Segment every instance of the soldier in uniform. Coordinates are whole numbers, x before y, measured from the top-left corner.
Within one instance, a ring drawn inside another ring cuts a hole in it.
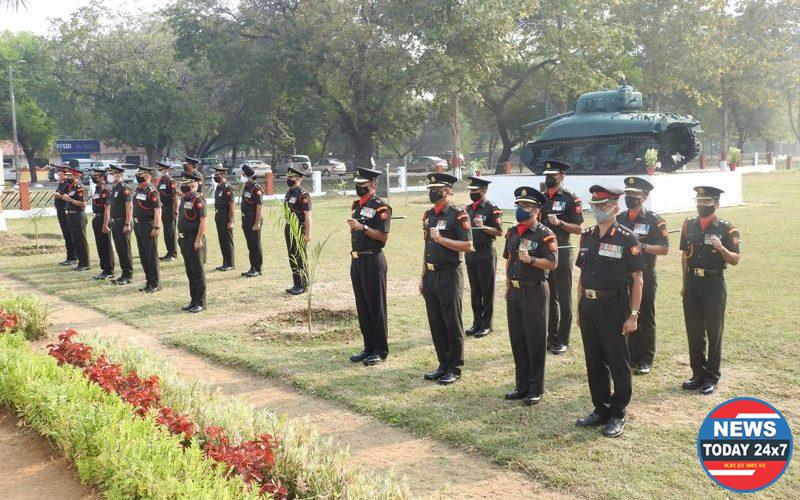
[[[424,375],[425,380],[436,381],[444,386],[460,380],[463,363],[463,338],[462,307],[463,275],[460,256],[462,252],[472,252],[471,227],[468,213],[452,204],[453,186],[459,179],[447,173],[430,173],[428,177],[429,198],[433,206],[423,214],[423,233],[425,245],[422,273],[419,289],[425,300],[427,316],[438,361],[438,369]]]
[[[616,222],[619,211],[618,201],[623,190],[595,185],[590,188],[592,195],[591,202],[597,224],[582,233],[576,265],[580,268],[578,320],[581,331],[587,368],[588,383],[594,408],[592,413],[577,420],[576,424],[581,427],[604,425],[603,434],[609,438],[621,435],[625,426],[625,411],[632,394],[632,378],[626,336],[638,329],[637,321],[642,292],[642,278],[643,262],[637,236]]]
[[[112,194],[107,184],[107,170],[103,168],[93,168],[93,180],[95,184],[95,191],[92,197],[92,207],[93,215],[92,226],[101,269],[101,273],[92,277],[98,281],[114,277],[114,259],[110,228],[110,205]]]
[[[178,226],[178,240],[184,262],[189,285],[191,299],[190,303],[181,308],[194,314],[204,310],[206,299],[206,286],[202,255],[205,250],[202,239],[206,229],[205,199],[196,192],[200,176],[195,173],[184,173],[181,189],[182,195],[179,203]]]
[[[67,172],[69,168],[65,165],[57,166],[57,177],[58,183],[54,195],[54,204],[60,229],[65,243],[66,253],[66,259],[58,264],[62,266],[75,266],[78,262],[76,252],[72,241],[67,223],[66,211],[67,203],[62,197],[66,192],[72,181],[68,177]]]
[[[524,186],[515,190],[517,224],[507,231],[503,258],[507,259],[506,274],[506,293],[509,334],[515,366],[515,390],[505,395],[506,400],[523,400],[525,405],[539,404],[543,395],[547,336],[547,327],[549,316],[549,288],[546,275],[558,266],[558,250],[555,234],[538,221],[540,210],[548,201],[547,197],[532,187]]]
[[[381,173],[376,170],[359,167],[355,178],[356,194],[360,197],[352,203],[351,217],[346,219],[351,231],[351,266],[350,273],[356,304],[360,327],[364,342],[364,350],[349,357],[352,362],[363,362],[365,366],[375,365],[385,360],[388,354],[387,299],[387,261],[382,251],[389,236],[392,208],[376,196],[377,178]]]
[[[497,257],[494,245],[495,238],[502,235],[502,211],[493,203],[486,198],[487,191],[490,181],[477,177],[469,177],[471,182],[468,187],[472,203],[466,206],[466,211],[472,223],[473,231],[472,235],[474,251],[465,255],[466,268],[471,290],[471,305],[473,313],[473,325],[464,332],[469,335],[479,338],[488,335],[492,329],[492,323]]]
[[[263,259],[261,244],[261,230],[263,218],[262,189],[255,179],[255,172],[250,165],[245,164],[242,168],[242,180],[244,184],[241,201],[242,223],[242,228],[245,238],[249,255],[250,269],[241,275],[247,277],[253,277],[260,276]]]
[[[679,247],[682,252],[683,285],[682,291],[684,314],[688,340],[692,377],[683,383],[683,390],[697,390],[704,395],[714,393],[720,377],[721,352],[727,294],[723,271],[729,265],[737,265],[740,259],[739,232],[731,223],[720,219],[715,214],[723,190],[708,186],[695,186],[698,216],[684,220]],[[708,339],[708,348],[706,356],[706,339]]]
[[[67,171],[67,178],[71,180],[65,193],[61,195],[61,200],[66,203],[65,212],[66,222],[70,237],[77,260],[77,265],[72,269],[81,272],[90,270],[89,251],[86,235],[87,217],[85,211],[86,205],[85,190],[80,180],[82,174],[79,169],[71,169]]]
[[[669,248],[668,234],[666,223],[659,214],[645,209],[644,204],[654,186],[646,180],[638,177],[626,177],[625,182],[625,203],[628,210],[621,213],[618,218],[619,223],[634,232],[639,240],[644,264],[643,277],[643,289],[638,322],[639,329],[628,337],[628,347],[634,374],[648,374],[652,368],[656,344],[655,299],[657,284],[655,268],[657,255],[667,255]]]
[[[201,196],[205,197],[204,188],[204,174],[197,169],[200,164],[200,160],[189,156],[185,156],[184,160],[182,165],[185,173],[195,174],[199,178],[198,185],[197,193]]]
[[[177,216],[179,192],[176,181],[170,177],[170,165],[163,162],[158,162],[157,165],[161,174],[161,176],[156,183],[162,207],[161,217],[161,221],[166,249],[166,255],[159,257],[159,261],[171,261],[177,257],[177,245],[175,228]]]
[[[131,246],[132,216],[132,203],[133,195],[131,190],[123,180],[124,168],[116,163],[109,166],[109,171],[113,177],[113,184],[111,188],[110,219],[112,237],[122,272],[119,278],[110,281],[117,285],[126,285],[131,283],[133,274]]]
[[[223,272],[235,269],[234,260],[234,250],[233,229],[235,209],[235,202],[233,189],[226,179],[227,171],[226,167],[214,167],[214,180],[216,185],[214,194],[215,198],[215,223],[223,261],[221,266],[217,267],[216,269]]]
[[[570,234],[581,234],[583,219],[581,199],[562,187],[566,172],[571,166],[567,163],[551,159],[546,165],[544,194],[548,197],[548,203],[543,207],[542,222],[555,233],[559,247],[559,266],[549,274],[548,280],[550,291],[550,312],[548,340],[548,347],[551,353],[560,354],[566,352],[569,342],[572,320],[572,289],[573,253],[570,247]]]
[[[157,239],[160,227],[161,213],[160,197],[158,191],[151,183],[151,178],[153,170],[151,167],[139,167],[136,176],[138,185],[133,198],[133,212],[134,230],[140,259],[146,278],[146,284],[138,289],[149,294],[160,290],[159,269],[157,250]]]
[[[291,166],[287,170],[287,185],[289,189],[285,196],[285,205],[287,212],[287,216],[295,218],[299,225],[299,231],[303,236],[302,243],[297,241],[290,228],[290,219],[286,222],[284,231],[289,261],[293,279],[293,286],[285,291],[293,295],[299,295],[306,292],[306,246],[311,240],[311,209],[312,205],[310,195],[300,184],[305,173]]]

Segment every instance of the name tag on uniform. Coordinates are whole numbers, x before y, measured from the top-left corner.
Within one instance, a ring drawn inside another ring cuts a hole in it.
[[[643,224],[639,223],[635,225],[633,229],[635,234],[640,235],[646,235],[649,233],[650,229],[650,225],[648,224]]]
[[[436,229],[439,230],[443,230],[447,229],[447,221],[445,220],[438,220],[436,225]]]
[[[374,208],[368,207],[362,207],[360,213],[364,218],[373,218],[376,212]]]
[[[146,194],[144,193],[137,193],[136,195],[136,199],[139,200],[146,200],[147,198]]]
[[[114,192],[113,195],[114,198],[118,197],[118,192]]]
[[[99,199],[100,195],[98,193],[94,193],[96,194],[93,194],[93,199]]]
[[[522,250],[531,251],[536,249],[538,245],[538,243],[528,239],[522,239],[521,241],[520,239],[520,244],[519,249]]]
[[[71,190],[68,194],[71,196],[74,196],[76,192],[74,189],[72,192]]]
[[[622,257],[623,247],[619,245],[615,245],[606,243],[601,243],[599,249],[599,255],[612,258],[618,259]]]
[[[166,189],[166,184],[160,184],[159,187],[160,190],[162,190]]]
[[[244,192],[244,197],[249,198],[251,198],[251,193],[249,191],[245,191],[247,192]]]
[[[477,216],[473,217],[473,220],[475,223],[476,224],[485,222],[486,218],[486,216],[484,215],[475,215]]]
[[[294,204],[296,202],[297,198],[293,196],[294,197],[290,197],[288,201],[289,204]]]
[[[563,212],[566,207],[566,202],[564,201],[554,201],[552,204],[552,209],[550,209],[554,212]]]
[[[704,244],[708,245],[712,245],[711,240],[711,238],[716,236],[718,235],[712,234],[704,234]]]

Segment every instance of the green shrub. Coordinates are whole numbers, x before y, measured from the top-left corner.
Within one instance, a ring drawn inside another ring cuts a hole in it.
[[[157,424],[152,417],[135,417],[133,407],[125,403],[115,394],[106,393],[100,386],[88,382],[81,371],[70,366],[58,366],[56,360],[48,355],[32,352],[28,343],[18,334],[0,336],[0,404],[11,406],[30,426],[51,439],[75,463],[81,480],[99,486],[107,498],[211,498],[215,499],[256,498],[238,478],[225,479],[211,461],[205,458],[199,446],[182,447],[181,438],[170,434],[168,430]]]
[[[40,298],[34,296],[11,294],[0,296],[0,308],[9,313],[14,313],[18,315],[20,320],[20,329],[23,333],[26,339],[31,340],[45,337],[48,324],[48,311],[46,306]]]

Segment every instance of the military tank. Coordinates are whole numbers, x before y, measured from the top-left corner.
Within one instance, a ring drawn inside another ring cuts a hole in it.
[[[695,135],[699,122],[689,115],[680,115],[669,113],[642,112],[642,94],[623,82],[616,90],[592,92],[581,95],[575,105],[573,111],[530,123],[522,127],[530,129],[549,122],[540,135],[539,139],[527,143],[520,153],[522,162],[537,175],[542,173],[548,160],[557,159],[571,163],[570,174],[646,174],[644,155],[648,149],[657,149],[661,172],[672,172],[682,167],[699,154],[699,143]]]

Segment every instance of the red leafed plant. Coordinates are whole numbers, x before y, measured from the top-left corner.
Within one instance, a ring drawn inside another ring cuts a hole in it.
[[[176,413],[171,407],[162,407],[159,411],[156,422],[167,427],[173,434],[184,436],[184,446],[188,445],[189,441],[195,432],[194,426],[187,416]]]
[[[75,366],[84,368],[90,366],[92,348],[86,344],[74,342],[70,339],[78,333],[72,329],[67,329],[58,336],[59,343],[54,344],[48,344],[49,354],[56,358],[60,364],[69,364]]]
[[[0,334],[11,332],[13,330],[19,325],[19,316],[15,313],[9,313],[0,308]]]

